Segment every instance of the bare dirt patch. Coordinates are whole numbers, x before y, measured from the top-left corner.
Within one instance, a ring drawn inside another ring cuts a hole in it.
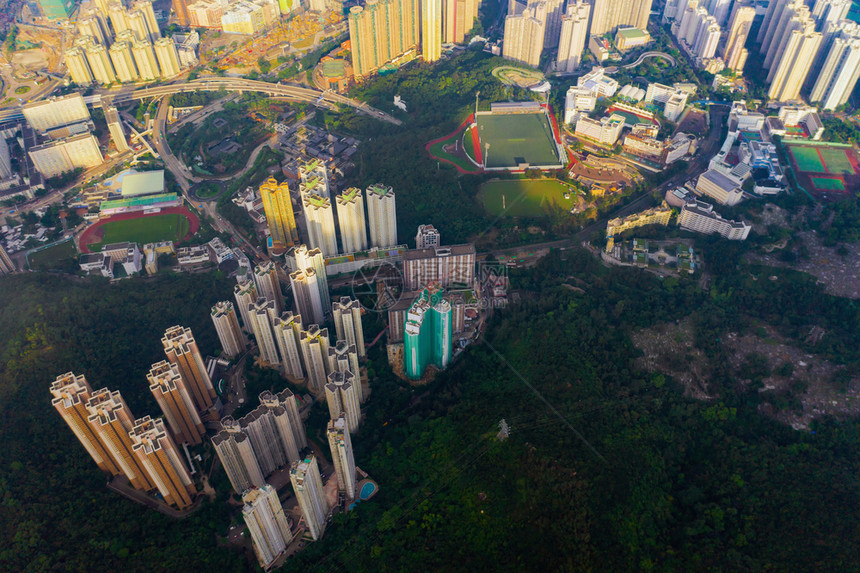
[[[860,378],[847,379],[842,389],[833,379],[843,367],[821,358],[793,345],[768,326],[761,326],[756,334],[743,334],[730,333],[724,338],[731,366],[740,373],[751,354],[765,359],[770,374],[762,379],[763,388],[758,389],[768,401],[760,406],[761,412],[797,429],[807,429],[812,420],[825,416],[854,417],[860,415]],[[789,402],[783,398],[790,393],[799,403],[795,408],[779,408],[779,402]],[[813,342],[820,339],[824,332],[818,327],[811,329],[807,339]],[[750,384],[751,380],[740,379],[741,383]]]
[[[772,253],[766,254],[751,254],[747,255],[750,261],[776,267],[789,268],[808,273],[816,277],[828,293],[838,296],[854,299],[860,298],[860,247],[856,244],[845,244],[848,254],[844,257],[837,254],[836,248],[826,247],[823,242],[813,230],[797,233],[808,251],[808,258],[801,258],[789,263],[780,260],[781,249],[774,249]]]
[[[754,334],[728,333],[723,340],[732,369],[736,374],[740,385],[748,386],[755,381],[749,377],[751,362],[758,364],[760,386],[758,390],[762,398],[759,412],[797,429],[807,429],[813,420],[827,416],[846,418],[860,417],[860,377],[848,377],[843,366],[833,363],[796,346],[768,326],[759,326]],[[704,353],[695,347],[692,321],[688,319],[675,323],[666,323],[634,332],[631,336],[635,346],[645,354],[636,361],[637,366],[651,372],[658,372],[671,377],[683,385],[686,396],[701,400],[713,399],[716,394],[708,385],[708,360]],[[825,333],[820,327],[811,327],[806,339],[807,343],[815,344]]]
[[[707,358],[703,352],[694,346],[694,330],[690,318],[676,323],[666,323],[632,333],[631,337],[635,346],[644,352],[644,356],[637,358],[636,365],[651,372],[659,372],[672,377],[684,386],[686,396],[702,400],[712,399],[707,378]]]

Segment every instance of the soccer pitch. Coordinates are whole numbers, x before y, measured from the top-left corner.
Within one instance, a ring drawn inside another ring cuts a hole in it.
[[[827,171],[820,159],[816,149],[812,147],[789,146],[789,150],[797,166],[799,171],[805,172],[822,173],[826,173]]]
[[[548,117],[545,113],[526,113],[520,114],[477,115],[477,123],[479,136],[485,159],[485,168],[514,168],[525,163],[535,166],[562,166]]]
[[[494,180],[487,182],[480,187],[479,196],[486,211],[492,215],[539,217],[547,215],[548,204],[553,203],[568,211],[574,204],[573,195],[577,192],[571,186],[554,179],[517,179],[515,180]],[[571,199],[564,199],[564,193],[570,193]]]
[[[99,243],[89,245],[90,250],[97,251],[105,244],[124,242],[143,243],[157,242],[166,240],[179,241],[189,232],[189,223],[185,216],[178,214],[165,214],[124,220],[107,222],[103,226],[103,236]]]

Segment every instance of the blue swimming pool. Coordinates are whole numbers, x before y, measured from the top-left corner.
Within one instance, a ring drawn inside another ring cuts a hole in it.
[[[376,490],[376,485],[371,482],[366,482],[362,487],[359,494],[359,498],[362,500],[366,500],[373,495]]]

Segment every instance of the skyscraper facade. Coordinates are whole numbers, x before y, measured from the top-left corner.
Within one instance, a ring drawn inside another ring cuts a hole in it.
[[[344,253],[351,253],[367,250],[367,234],[365,221],[364,202],[361,190],[355,187],[346,189],[342,194],[336,196],[336,204],[339,226]]]
[[[147,471],[133,451],[133,443],[129,434],[134,426],[134,418],[118,391],[110,392],[106,387],[93,392],[87,404],[87,409],[90,414],[88,420],[97,435],[110,453],[124,475],[128,478],[131,485],[137,489],[148,491],[155,488]]]
[[[65,62],[67,68],[70,74],[72,82],[78,85],[88,85],[92,83],[94,78],[89,66],[84,50],[79,46],[73,46],[64,52]]]
[[[257,296],[274,302],[276,311],[276,315],[280,314],[283,310],[284,303],[277,271],[274,262],[268,261],[255,267],[254,272],[254,276],[257,287]]]
[[[338,301],[333,304],[333,317],[335,325],[337,340],[344,340],[349,344],[355,346],[359,357],[365,357],[365,347],[363,333],[363,327],[361,319],[361,305],[358,300],[355,300],[349,297],[341,297]]]
[[[427,287],[409,309],[404,327],[404,370],[409,378],[416,380],[422,377],[427,366],[433,364],[441,369],[447,367],[452,355],[452,309],[450,303],[443,298],[443,290],[439,288]]]
[[[368,0],[364,6],[354,6],[350,9],[348,20],[354,72],[356,77],[362,77],[374,72],[386,63],[417,47],[420,43],[421,25],[421,5],[419,0]]]
[[[426,62],[436,62],[441,56],[442,30],[442,0],[421,0],[421,24],[422,28],[421,37],[422,56]]]
[[[290,475],[291,482],[303,517],[308,531],[314,540],[318,540],[323,535],[329,508],[323,490],[322,482],[317,460],[314,455],[310,454],[305,458],[292,464]]]
[[[752,6],[741,6],[735,10],[729,23],[728,34],[723,52],[723,57],[726,67],[735,72],[741,72],[745,64],[748,54],[745,45],[755,17],[755,8]]]
[[[313,159],[299,164],[298,168],[298,172],[300,180],[300,194],[311,192],[325,198],[330,198],[330,183],[327,169],[323,161],[319,159]]]
[[[117,150],[121,153],[128,151],[129,147],[122,124],[117,109],[111,105],[107,106],[103,105],[105,118],[111,138]]]
[[[388,248],[397,245],[397,221],[396,216],[395,193],[391,187],[378,184],[369,186],[366,190],[366,197],[370,234],[370,247]]]
[[[348,500],[354,499],[356,491],[355,464],[351,441],[345,415],[341,414],[337,419],[330,420],[327,427],[327,436],[338,481],[338,487]]]
[[[124,41],[118,41],[113,44],[108,51],[112,63],[118,80],[123,83],[129,83],[138,80],[138,75],[131,50],[131,43]]]
[[[287,311],[273,321],[273,330],[280,354],[284,375],[295,380],[304,380],[304,375],[302,365],[302,358],[299,343],[299,334],[302,330],[301,315],[297,315]]]
[[[297,243],[299,239],[287,181],[279,184],[272,176],[259,187],[259,191],[273,244],[274,249],[284,249]]]
[[[0,275],[3,275],[13,273],[17,270],[14,262],[5,249],[1,244],[0,246]]]
[[[567,73],[575,71],[579,66],[586,43],[591,5],[583,0],[571,1],[567,6],[567,12],[562,18],[557,60],[557,71]]]
[[[212,307],[210,314],[215,327],[225,355],[230,358],[234,358],[243,352],[246,345],[246,341],[241,329],[232,303],[228,301],[221,301]]]
[[[306,245],[302,244],[289,251],[286,257],[287,267],[291,273],[298,270],[313,269],[316,276],[316,282],[323,311],[326,315],[331,309],[331,304],[326,273],[325,261],[322,252],[318,249],[309,249]],[[318,322],[307,319],[305,316],[306,322]]]
[[[249,531],[260,566],[265,569],[272,565],[275,561],[286,549],[292,539],[290,524],[285,514],[276,490],[267,484],[259,488],[254,488],[245,492],[242,497],[244,504],[242,512],[244,520]]]
[[[478,12],[479,4],[478,0],[443,0],[443,26],[442,39],[444,43],[460,43],[464,42],[466,35],[474,28],[475,20],[478,16]]]
[[[177,75],[181,70],[178,53],[173,38],[164,37],[153,43],[156,56],[161,72],[162,77],[168,78]]]
[[[327,366],[329,344],[328,330],[319,328],[318,324],[312,324],[299,333],[299,343],[308,379],[308,386],[311,391],[317,394],[323,393],[327,380],[328,371]]]
[[[360,375],[358,357],[356,350],[355,345],[347,343],[345,340],[339,340],[335,345],[329,348],[328,357],[330,372],[350,372],[354,374],[357,383],[359,400],[364,401],[362,390],[360,384]]]
[[[132,53],[139,75],[142,80],[153,80],[160,77],[160,72],[154,50],[151,43],[147,41],[136,41],[132,46]]]
[[[614,31],[620,26],[632,26],[646,31],[652,3],[652,0],[594,0],[590,35],[602,35]]]
[[[810,71],[814,59],[822,39],[821,34],[815,31],[810,21],[803,29],[794,30],[787,38],[782,52],[772,65],[768,77],[770,85],[768,92],[768,98],[778,101],[789,101],[799,99],[800,89]]]
[[[152,420],[148,415],[135,421],[133,429],[129,433],[132,443],[132,448],[141,465],[147,472],[153,485],[159,492],[166,503],[184,509],[192,505],[197,492],[190,474],[176,445],[165,429],[161,419]]]
[[[308,243],[313,248],[319,249],[325,257],[331,257],[338,254],[332,205],[329,199],[312,193],[302,195],[304,219],[308,235]]]
[[[847,102],[860,76],[860,34],[852,35],[841,30],[832,41],[810,95],[810,101],[818,103],[824,110],[832,110]]]
[[[333,372],[328,375],[328,382],[325,386],[326,400],[331,419],[337,419],[342,413],[345,417],[348,429],[352,433],[358,430],[361,415],[360,408],[360,383],[354,373],[347,372]]]
[[[280,362],[277,346],[272,329],[272,322],[278,315],[274,302],[263,297],[259,297],[256,302],[249,309],[249,317],[256,340],[260,355],[261,360],[272,367],[280,367]]]
[[[62,417],[101,470],[115,476],[122,473],[111,451],[103,441],[89,421],[90,413],[86,406],[92,395],[92,389],[84,376],[68,372],[57,377],[51,386],[52,404]]]
[[[308,269],[293,271],[289,276],[297,311],[299,314],[316,323],[322,323],[324,320],[324,314],[317,284],[317,276],[313,268],[306,268]]]
[[[252,333],[252,328],[248,310],[250,305],[256,302],[257,298],[257,290],[255,282],[249,280],[243,283],[239,283],[234,286],[234,296],[242,321],[245,332]]]
[[[194,403],[177,366],[166,361],[162,361],[152,365],[147,377],[150,384],[150,389],[163,413],[169,428],[177,442],[187,442],[193,445],[200,444],[205,433],[205,429],[195,407]]]
[[[168,361],[177,366],[198,412],[203,413],[211,408],[217,396],[199,350],[190,329],[179,326],[174,326],[167,329],[162,339],[162,343]]]
[[[252,486],[260,487],[264,485],[265,481],[249,438],[237,421],[228,416],[221,420],[222,429],[212,439],[212,443],[235,492],[240,494]]]
[[[185,27],[189,26],[190,23],[187,6],[187,0],[172,0],[172,4],[173,10],[175,14],[177,23],[181,26]]]
[[[542,6],[536,5],[526,7],[520,14],[506,16],[505,21],[503,52],[504,58],[520,62],[535,67],[539,65],[544,46],[546,20],[542,19],[543,15],[538,13]]]

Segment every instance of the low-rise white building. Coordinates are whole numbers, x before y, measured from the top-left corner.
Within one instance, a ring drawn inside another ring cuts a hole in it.
[[[593,91],[571,86],[566,93],[564,123],[567,124],[575,124],[578,119],[580,114],[589,112],[594,110],[596,105],[597,97]]]
[[[713,205],[700,201],[690,201],[685,204],[678,217],[678,223],[682,228],[692,231],[705,234],[717,233],[729,240],[745,240],[748,236],[751,226],[745,222],[728,220],[713,211]]]
[[[96,274],[113,279],[113,260],[109,255],[102,253],[82,254],[79,260],[80,268],[89,274]]]
[[[618,141],[624,127],[625,121],[624,117],[619,114],[612,114],[611,116],[602,118],[598,120],[590,118],[586,116],[580,117],[576,124],[575,135],[591,139],[601,144],[612,146]]]
[[[725,205],[732,206],[740,202],[743,197],[743,192],[736,180],[720,172],[713,169],[709,169],[700,175],[695,188],[697,192],[712,198],[721,204]]]
[[[602,67],[594,67],[590,72],[580,77],[577,81],[577,87],[583,89],[590,91],[600,97],[610,97],[614,96],[619,87],[619,83],[610,77],[605,75],[605,69]]]

